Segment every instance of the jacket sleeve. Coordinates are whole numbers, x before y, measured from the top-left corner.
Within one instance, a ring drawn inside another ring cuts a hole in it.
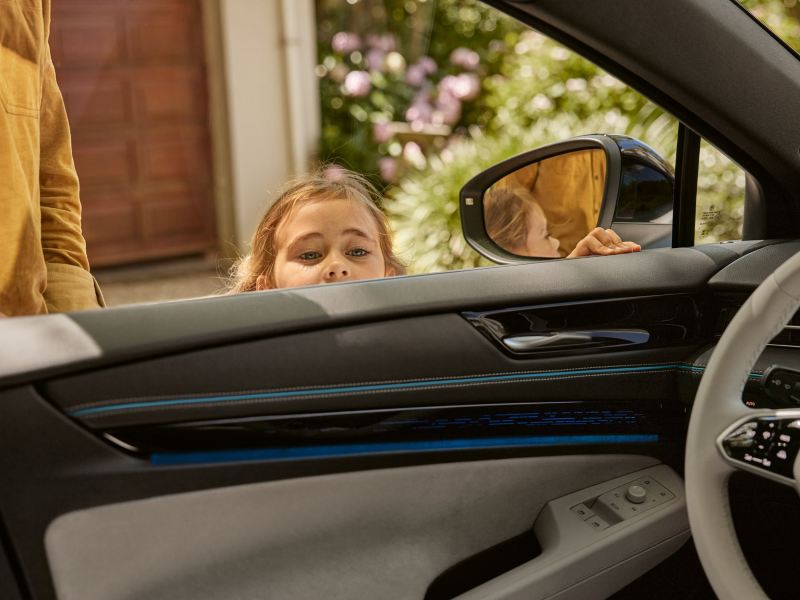
[[[70,131],[62,96],[58,87],[54,68],[48,46],[45,50],[46,54],[43,72],[40,120],[40,180],[41,242],[47,269],[47,286],[44,294],[49,312],[57,312],[96,308],[104,305],[99,289],[89,270],[85,241],[81,231],[81,208],[79,196],[79,184],[72,156]]]

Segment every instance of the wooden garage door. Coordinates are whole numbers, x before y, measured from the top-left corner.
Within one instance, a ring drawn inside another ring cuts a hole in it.
[[[199,0],[55,0],[53,6],[51,49],[72,129],[74,157],[81,184],[84,235],[87,241],[89,257],[92,267],[215,250],[215,237],[202,26]]]

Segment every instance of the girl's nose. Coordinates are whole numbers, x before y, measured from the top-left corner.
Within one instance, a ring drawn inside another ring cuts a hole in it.
[[[326,283],[330,283],[346,279],[350,276],[349,270],[345,264],[338,260],[333,260],[326,265],[323,274],[323,278]]]

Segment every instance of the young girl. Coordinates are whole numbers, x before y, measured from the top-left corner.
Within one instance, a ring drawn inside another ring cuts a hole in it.
[[[560,240],[549,234],[547,218],[539,202],[528,193],[508,188],[497,188],[487,193],[484,200],[484,215],[487,234],[501,247],[515,255],[545,258],[557,258],[561,256],[559,252]],[[624,242],[613,230],[597,227],[584,236],[566,258],[571,258],[594,255],[608,255],[641,251],[641,246],[633,242]]]
[[[360,175],[337,167],[330,167],[288,184],[261,220],[252,239],[251,253],[234,266],[232,293],[320,284],[405,274],[405,267],[393,253],[391,232],[385,214],[378,208],[380,196],[373,186]]]

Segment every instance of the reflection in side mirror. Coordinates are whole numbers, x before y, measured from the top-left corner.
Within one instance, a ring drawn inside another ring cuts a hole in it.
[[[513,157],[486,170],[469,181],[461,190],[460,199],[462,229],[469,244],[484,256],[497,263],[527,262],[532,258],[554,258],[585,254],[588,239],[606,235],[603,231],[591,233],[598,226],[605,230],[611,228],[624,240],[631,240],[645,248],[671,245],[674,174],[672,167],[651,148],[633,138],[615,135],[587,135],[550,145]]]
[[[522,257],[555,258],[568,256],[580,241],[593,229],[598,221],[606,179],[606,156],[600,148],[568,152],[527,165],[501,178],[486,191],[483,198],[484,221],[488,237],[509,253]]]

